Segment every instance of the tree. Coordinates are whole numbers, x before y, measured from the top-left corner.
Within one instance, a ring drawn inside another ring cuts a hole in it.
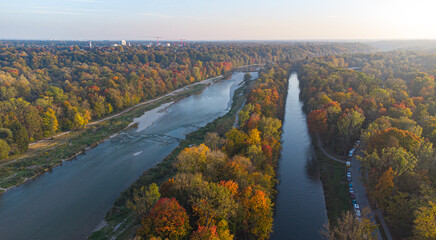
[[[206,158],[208,153],[210,153],[210,150],[206,145],[202,144],[201,145],[197,147],[195,146],[190,148],[186,148],[180,152],[180,153],[177,157],[177,167],[180,172],[187,172],[191,173],[202,172],[205,170],[206,164]]]
[[[9,152],[11,148],[10,147],[6,141],[2,139],[0,139],[0,159],[4,159],[8,157]]]
[[[191,240],[233,240],[233,235],[231,235],[228,226],[227,221],[223,220],[216,226],[209,227],[203,226],[199,226],[197,230],[195,231],[191,237]]]
[[[224,142],[225,141],[221,138],[219,136],[216,132],[207,132],[205,136],[205,143],[209,148],[213,150],[217,150]]]
[[[344,149],[346,149],[350,143],[353,138],[357,138],[360,132],[363,121],[364,122],[365,118],[362,114],[355,110],[351,110],[340,117],[337,123],[337,128],[339,132],[339,136],[341,137],[343,144]]]
[[[404,237],[408,237],[412,234],[414,216],[414,212],[416,209],[417,203],[416,198],[406,193],[400,192],[398,191],[395,195],[394,194],[388,202],[387,201],[387,206],[385,210],[386,214],[386,220],[389,224],[390,228],[396,235]]]
[[[414,221],[414,229],[413,231],[415,240],[416,239],[425,240],[436,239],[436,203],[430,200],[431,201],[428,201],[426,205],[419,208],[415,213],[416,217]]]
[[[141,217],[145,217],[160,198],[161,194],[160,194],[158,186],[154,183],[153,183],[147,187],[146,186],[142,186],[139,191],[135,189],[133,196],[133,201],[128,200],[127,205],[127,207],[137,212],[137,214]]]
[[[244,78],[244,82],[248,83],[251,79],[252,77],[250,73],[248,71],[246,74],[245,72]]]
[[[373,240],[377,239],[377,235],[373,234],[377,226],[371,222],[367,215],[369,211],[368,209],[363,209],[361,220],[357,219],[351,211],[344,212],[338,220],[337,225],[333,225],[327,224],[326,229],[322,234],[332,240]]]
[[[27,132],[26,128],[21,125],[21,124],[17,122],[11,126],[11,129],[13,136],[14,143],[17,145],[19,154],[24,152],[27,151],[30,140]]]
[[[233,156],[238,153],[242,152],[245,147],[247,146],[248,142],[248,135],[245,133],[236,129],[237,128],[233,128],[225,134],[226,136],[226,144],[224,148],[226,152],[227,152],[229,156]]]
[[[178,202],[173,198],[161,198],[154,206],[151,210],[149,216],[145,217],[142,222],[142,227],[138,230],[139,235],[143,235],[145,237],[160,237],[163,239],[167,238],[172,239],[181,239],[185,237],[188,233],[190,228],[189,223],[189,217],[184,208],[180,206]]]
[[[0,128],[0,139],[7,140],[5,141],[10,140],[13,138],[13,135],[11,131],[9,130],[11,129],[5,128]]]
[[[58,121],[54,110],[50,108],[46,108],[48,109],[43,113],[43,124],[44,136],[49,136],[55,133],[58,129]]]
[[[244,192],[242,197],[243,215],[243,221],[244,230],[252,234],[257,239],[268,239],[269,235],[272,231],[272,224],[273,220],[271,211],[272,205],[271,201],[265,193],[260,190],[253,190],[249,186]]]
[[[309,113],[307,118],[309,129],[311,132],[323,134],[327,133],[328,126],[327,124],[327,120],[326,115],[327,117],[327,112],[324,110],[315,110]]]
[[[373,192],[373,195],[377,202],[379,207],[385,208],[388,203],[391,196],[394,189],[394,183],[393,181],[394,177],[394,173],[391,167],[389,167],[389,169],[384,172],[382,176],[378,179],[378,181]]]

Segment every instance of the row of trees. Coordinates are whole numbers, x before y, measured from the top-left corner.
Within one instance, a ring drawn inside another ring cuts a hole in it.
[[[178,156],[176,164],[177,174],[173,177],[159,186],[154,184],[135,190],[133,200],[128,202],[128,206],[136,211],[143,222],[136,234],[143,238],[168,239],[232,239],[236,238],[249,239],[267,239],[272,230],[273,217],[273,205],[272,200],[275,193],[274,187],[276,183],[275,169],[280,151],[280,137],[282,112],[289,67],[288,65],[272,65],[261,71],[255,87],[249,94],[247,104],[239,114],[239,128],[232,128],[223,137],[214,132],[207,133],[204,144],[184,149]]]
[[[366,48],[362,45],[309,45],[220,44],[212,44],[204,43],[181,48],[146,48],[142,46],[122,47],[101,47],[81,49],[77,46],[72,47],[62,46],[33,46],[28,47],[0,45],[0,159],[5,158],[11,153],[21,153],[27,151],[28,143],[51,136],[59,131],[83,128],[89,121],[98,119],[138,103],[200,80],[228,73],[233,67],[249,64],[281,61],[290,58],[302,59],[308,56],[338,52],[354,52]]]
[[[302,96],[305,100],[310,130],[323,136],[323,140],[335,148],[338,153],[346,153],[357,139],[361,139],[364,147],[364,155],[361,159],[369,198],[373,205],[382,210],[393,233],[399,238],[436,239],[436,224],[434,203],[436,202],[436,157],[434,149],[436,142],[436,100],[434,75],[436,71],[436,55],[408,52],[392,52],[376,54],[359,54],[317,58],[301,63],[301,74]],[[357,70],[346,69],[350,66]]]

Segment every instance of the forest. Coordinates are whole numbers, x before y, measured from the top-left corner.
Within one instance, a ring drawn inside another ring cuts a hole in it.
[[[371,48],[361,44],[330,44],[326,45],[310,44],[276,44],[194,43],[184,47],[148,47],[141,45],[112,47],[108,46],[91,47],[67,46],[63,44],[51,45],[46,42],[13,42],[0,45],[0,160],[25,152],[31,142],[50,137],[60,132],[84,128],[89,122],[100,119],[146,100],[151,99],[192,83],[212,77],[227,74],[235,67],[245,65],[272,62],[338,53],[369,52]]]
[[[299,70],[301,96],[305,103],[310,131],[321,136],[324,143],[334,149],[337,154],[345,155],[357,139],[362,141],[363,155],[360,159],[367,193],[371,204],[382,212],[394,236],[399,239],[436,239],[436,193],[435,189],[436,179],[436,157],[435,153],[436,135],[436,96],[435,91],[436,55],[422,52],[395,51],[394,52],[367,54],[347,54],[339,56],[328,56],[315,58],[297,63]]]
[[[172,177],[158,186],[154,183],[134,189],[132,199],[127,201],[127,206],[136,212],[137,216],[142,221],[136,232],[137,236],[146,239],[267,239],[272,231],[273,215],[273,200],[276,193],[274,187],[277,182],[275,171],[281,147],[280,139],[283,113],[284,102],[290,65],[286,64],[268,66],[260,71],[259,78],[248,94],[247,103],[239,113],[239,124],[237,128],[232,128],[222,136],[215,132],[209,132],[205,135],[203,144],[186,148],[179,153],[174,164],[176,174]]]

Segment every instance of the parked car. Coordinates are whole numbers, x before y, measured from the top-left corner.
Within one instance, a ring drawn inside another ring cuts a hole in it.
[[[353,206],[355,204],[357,204],[357,202],[354,198],[352,201]]]
[[[346,164],[347,167],[351,167],[351,162],[349,161],[347,161]]]
[[[352,188],[352,183],[349,183],[349,187]]]
[[[361,213],[360,210],[356,210],[356,215],[357,217],[361,217]]]
[[[354,190],[351,186],[349,189],[350,194],[355,192],[354,191]]]
[[[351,182],[352,180],[351,176],[347,176],[347,181]]]
[[[355,211],[360,210],[360,208],[359,204],[356,203],[354,204],[353,205]]]
[[[355,199],[355,194],[353,193],[350,194],[351,199]]]

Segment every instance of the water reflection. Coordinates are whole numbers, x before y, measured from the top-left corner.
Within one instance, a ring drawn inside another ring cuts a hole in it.
[[[278,176],[280,181],[277,187],[278,193],[276,200],[276,204],[274,226],[274,231],[271,237],[273,240],[292,239],[298,240],[305,239],[321,239],[319,232],[323,224],[327,222],[327,217],[322,186],[319,176],[318,168],[308,132],[306,121],[306,117],[302,109],[302,103],[299,99],[299,83],[295,72],[290,76],[286,103],[282,139],[283,147],[279,161],[278,172]]]

